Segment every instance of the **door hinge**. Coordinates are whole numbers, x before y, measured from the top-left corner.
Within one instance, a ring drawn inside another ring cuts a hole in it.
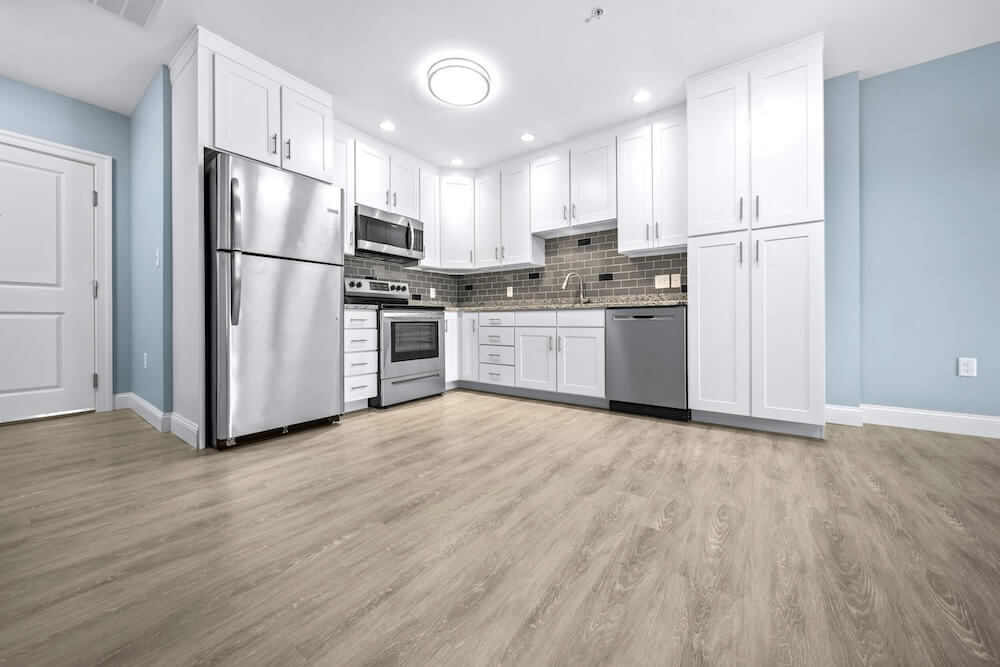
[[[93,206],[96,207],[98,206],[98,193],[95,189],[92,193],[92,198]]]
[[[97,280],[93,280],[93,295],[94,299],[98,299],[99,283]]]
[[[93,387],[94,389],[98,388],[98,374],[94,372],[93,377]]]

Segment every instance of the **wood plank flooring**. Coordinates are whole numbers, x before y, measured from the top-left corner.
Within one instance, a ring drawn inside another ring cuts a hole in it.
[[[1000,655],[1000,441],[879,427],[829,427],[826,442],[652,419],[461,391],[384,411],[348,416],[343,423],[220,453],[197,453],[171,436],[158,434],[128,411],[0,427],[0,663],[5,665],[376,664],[451,665],[653,665],[996,664]]]

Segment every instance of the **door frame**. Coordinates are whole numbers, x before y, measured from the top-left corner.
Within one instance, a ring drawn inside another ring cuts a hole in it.
[[[93,166],[95,177],[94,189],[97,193],[97,204],[94,208],[94,262],[95,278],[99,284],[98,295],[94,301],[95,343],[94,356],[96,372],[99,378],[98,386],[95,390],[95,409],[98,413],[113,410],[113,329],[112,216],[113,202],[112,179],[112,157],[58,143],[0,129],[0,143],[14,147]]]

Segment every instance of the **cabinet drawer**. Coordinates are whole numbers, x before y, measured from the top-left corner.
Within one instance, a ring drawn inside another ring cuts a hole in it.
[[[344,349],[345,353],[351,352],[374,351],[378,350],[378,333],[377,329],[345,329],[344,334]]]
[[[507,365],[513,366],[515,357],[515,348],[511,347],[492,345],[479,345],[479,359],[481,363]]]
[[[378,373],[372,373],[364,375],[345,377],[344,382],[344,399],[345,403],[369,398],[377,396],[378,392]]]
[[[377,328],[377,312],[368,310],[351,310],[345,309],[344,314],[344,329],[373,329]]]
[[[502,385],[503,386],[514,386],[514,367],[510,366],[482,363],[481,362],[479,372],[479,380],[481,383]]]
[[[344,377],[369,374],[378,371],[378,355],[377,351],[370,351],[366,352],[351,352],[345,354]]]
[[[494,326],[514,326],[515,312],[484,312],[479,314],[479,324],[481,327]]]
[[[605,325],[605,313],[603,309],[583,309],[575,310],[563,310],[557,311],[557,325],[560,327],[599,327],[603,328]]]
[[[553,327],[557,326],[557,316],[556,311],[520,311],[515,313],[515,325],[518,327]]]
[[[511,327],[490,327],[480,326],[479,331],[479,343],[483,345],[493,345],[514,346],[514,329]]]

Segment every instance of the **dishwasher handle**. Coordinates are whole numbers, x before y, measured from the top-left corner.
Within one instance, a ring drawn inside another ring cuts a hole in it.
[[[613,321],[642,320],[646,321],[651,320],[672,320],[676,319],[676,315],[663,315],[641,314],[636,315],[627,315],[623,316],[619,315],[613,315]]]

